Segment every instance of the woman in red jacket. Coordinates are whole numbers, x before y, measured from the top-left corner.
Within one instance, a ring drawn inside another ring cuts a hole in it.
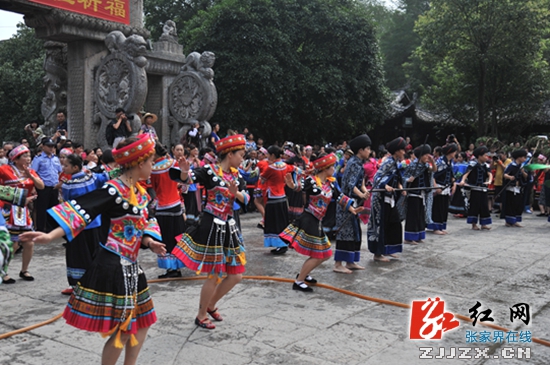
[[[281,160],[282,150],[277,146],[270,146],[268,149],[268,159],[270,163],[265,170],[261,174],[261,178],[263,182],[267,197],[265,208],[264,237],[264,247],[275,247],[271,252],[276,255],[284,254],[288,250],[288,246],[278,235],[285,229],[289,222],[288,213],[288,203],[284,188],[285,184],[285,175],[294,172],[294,166],[288,165]]]

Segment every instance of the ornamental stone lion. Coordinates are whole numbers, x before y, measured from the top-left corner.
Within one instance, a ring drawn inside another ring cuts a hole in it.
[[[105,39],[105,44],[111,53],[122,52],[130,61],[134,62],[137,66],[142,67],[146,66],[147,60],[144,56],[146,52],[148,44],[142,36],[136,35],[132,35],[129,37],[124,36],[123,32],[117,31],[112,31]]]

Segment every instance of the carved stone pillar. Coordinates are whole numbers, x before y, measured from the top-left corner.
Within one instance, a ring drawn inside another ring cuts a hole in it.
[[[214,53],[210,52],[204,52],[201,54],[193,52],[187,56],[185,65],[183,66],[179,75],[175,78],[170,87],[169,92],[169,107],[171,114],[177,124],[173,126],[172,137],[173,141],[180,140],[185,134],[194,121],[199,121],[203,129],[203,137],[210,133],[210,126],[207,122],[214,114],[217,104],[217,92],[213,82],[214,72],[211,67],[213,66],[215,59]]]
[[[100,114],[94,117],[94,122],[101,124],[97,134],[97,143],[101,148],[106,148],[105,129],[109,119],[114,119],[116,108],[123,108],[129,117],[133,116],[131,123],[133,135],[137,134],[140,125],[139,119],[135,114],[139,112],[145,101],[147,93],[147,77],[145,69],[148,60],[143,56],[146,52],[146,43],[143,37],[136,35],[126,37],[119,31],[113,31],[106,37],[105,42],[110,54],[103,58],[96,71],[95,75],[94,96],[97,109]]]
[[[67,106],[67,44],[58,42],[48,41],[43,44],[46,51],[46,55],[43,66],[46,73],[44,79],[44,86],[46,90],[45,97],[42,99],[41,112],[45,122],[43,130],[46,135],[51,135],[57,124],[56,117],[57,110],[65,110]]]
[[[97,65],[102,54],[104,54],[104,46],[99,42],[92,42],[72,42],[68,43],[68,56],[69,60],[68,67],[68,82],[67,109],[68,129],[69,137],[74,141],[83,143],[86,147],[91,148],[96,146],[91,137],[91,121],[94,113],[93,108],[93,70]]]

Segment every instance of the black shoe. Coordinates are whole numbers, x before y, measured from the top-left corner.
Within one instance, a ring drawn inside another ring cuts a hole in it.
[[[34,279],[34,277],[29,274],[28,271],[23,272],[22,270],[19,274],[19,277],[26,281],[33,281]]]
[[[317,280],[308,275],[304,281],[307,283],[312,284],[316,284],[317,282]],[[296,280],[298,278],[299,274],[297,274],[296,276]]]
[[[304,292],[313,292],[313,290],[312,288],[308,286],[303,283],[303,286],[296,283],[293,283],[293,290],[296,290]]]
[[[546,214],[544,213],[540,213],[535,216],[540,217],[546,216]]]
[[[16,283],[16,280],[12,278],[8,278],[10,279],[4,280],[1,282],[4,284],[12,284]]]
[[[271,253],[275,255],[280,255],[284,254],[288,251],[288,247],[278,247],[278,248],[271,250]]]
[[[264,228],[265,228],[263,224],[259,223],[257,224],[257,228],[264,230]]]
[[[159,279],[168,278],[173,278],[182,277],[182,275],[180,271],[178,270],[167,270],[166,273],[158,276]]]

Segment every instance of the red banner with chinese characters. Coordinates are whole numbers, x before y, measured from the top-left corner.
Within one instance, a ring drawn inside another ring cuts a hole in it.
[[[30,1],[57,8],[107,20],[127,24],[130,22],[129,15],[129,0],[30,0]]]

